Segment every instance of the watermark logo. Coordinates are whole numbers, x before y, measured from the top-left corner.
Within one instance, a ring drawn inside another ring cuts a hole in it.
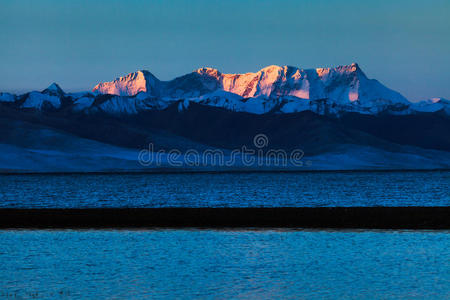
[[[268,137],[264,134],[257,134],[253,139],[254,146],[261,149],[262,148],[267,147],[269,143],[269,141]]]
[[[156,166],[185,167],[282,167],[294,167],[311,166],[311,161],[304,161],[304,151],[301,149],[294,149],[289,152],[283,149],[274,149],[269,147],[269,139],[267,135],[263,134],[256,134],[253,139],[253,147],[248,147],[244,145],[240,148],[231,150],[213,149],[208,149],[200,151],[196,149],[190,149],[183,151],[176,149],[155,151],[154,145],[150,142],[148,149],[144,149],[139,152],[138,161],[143,167]]]

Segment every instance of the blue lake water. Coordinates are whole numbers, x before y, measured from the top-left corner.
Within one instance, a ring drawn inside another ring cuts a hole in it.
[[[0,298],[47,298],[100,299],[108,298],[131,299],[153,298],[180,299],[198,298],[203,299],[221,298],[262,299],[448,299],[450,295],[450,232],[402,231],[279,231],[273,230],[253,231],[173,230],[151,230],[147,231],[0,231]]]
[[[150,174],[60,175],[10,175],[0,176],[0,207],[40,208],[45,207],[59,208],[114,207],[174,207],[178,206],[199,207],[266,207],[289,206],[293,207],[308,206],[450,206],[450,171],[430,171],[428,172],[329,172],[295,173],[236,173],[180,174]]]
[[[193,230],[91,230],[0,230],[0,298],[57,298],[92,299],[113,298],[140,299],[144,298],[185,299],[193,298],[284,299],[381,299],[450,299],[450,231],[344,231],[250,230],[237,231]],[[178,206],[201,207],[351,206],[450,206],[450,171],[445,171],[423,172],[230,173],[198,174],[14,175],[0,176],[0,207],[44,208],[127,207],[173,207]]]

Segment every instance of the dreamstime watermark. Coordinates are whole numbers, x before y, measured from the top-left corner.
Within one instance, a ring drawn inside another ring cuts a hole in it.
[[[208,149],[200,151],[195,149],[189,149],[184,152],[178,149],[164,150],[155,151],[153,143],[149,144],[148,149],[144,149],[139,152],[138,159],[139,164],[145,167],[154,166],[189,167],[234,167],[238,166],[249,167],[286,167],[291,166],[295,167],[310,166],[312,161],[304,161],[304,151],[300,149],[295,149],[289,152],[283,149],[274,149],[268,148],[269,144],[269,138],[264,134],[257,134],[253,139],[253,144],[254,148],[243,145],[240,149],[229,150],[215,149]]]

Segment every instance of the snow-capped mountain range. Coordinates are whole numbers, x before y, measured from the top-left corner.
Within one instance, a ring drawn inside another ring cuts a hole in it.
[[[66,93],[55,82],[43,91],[35,91],[19,95],[0,92],[0,172],[107,171],[137,171],[147,169],[137,162],[140,151],[148,148],[150,143],[154,152],[162,150],[169,153],[173,148],[185,153],[190,150],[220,149],[224,154],[244,146],[252,148],[255,135],[264,134],[270,144],[264,149],[303,150],[306,160],[312,162],[306,169],[450,169],[450,101],[442,98],[434,98],[416,103],[409,102],[406,98],[373,79],[369,79],[357,64],[331,68],[303,69],[286,66],[269,66],[255,73],[237,74],[224,74],[213,68],[202,68],[169,81],[161,81],[147,71],[138,71],[112,81],[100,83],[88,92]],[[238,163],[231,167],[239,169],[244,167]],[[174,168],[169,163],[162,168]],[[160,168],[156,165],[149,168]],[[208,169],[215,166],[204,166]]]
[[[369,79],[357,64],[331,68],[304,69],[288,66],[268,66],[255,73],[235,74],[224,74],[214,68],[201,68],[183,76],[167,81],[161,81],[148,71],[138,71],[116,79],[110,82],[103,82],[96,85],[91,92],[81,93],[65,93],[55,82],[42,92],[32,92],[18,96],[6,93],[0,93],[0,102],[18,105],[21,109],[50,110],[59,110],[67,107],[74,112],[90,114],[100,112],[112,114],[136,114],[143,111],[164,109],[171,105],[176,104],[180,110],[186,109],[191,103],[222,108],[232,111],[258,114],[273,113],[294,113],[304,111],[310,111],[323,115],[339,116],[348,112],[375,115],[381,113],[400,115],[420,113],[432,113],[441,111],[450,115],[450,101],[440,98],[434,98],[417,103],[411,103],[399,93],[388,88],[375,79]]]

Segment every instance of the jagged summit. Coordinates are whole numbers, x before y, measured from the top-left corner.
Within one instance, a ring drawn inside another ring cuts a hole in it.
[[[194,71],[196,73],[202,75],[212,76],[217,78],[217,77],[221,76],[221,71],[220,73],[217,69],[208,67],[202,67],[204,68],[200,68]]]

